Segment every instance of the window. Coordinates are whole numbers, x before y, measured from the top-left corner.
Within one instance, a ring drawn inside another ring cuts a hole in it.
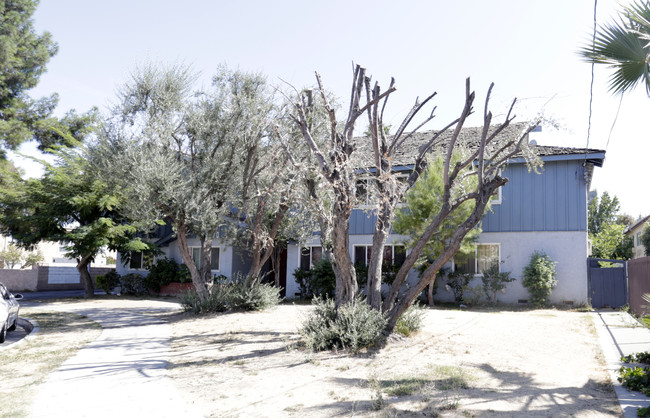
[[[640,246],[642,245],[641,240],[641,232],[637,232],[639,233],[636,233],[636,241],[635,246]]]
[[[500,263],[500,244],[477,244],[474,254],[467,256],[456,256],[454,260],[454,270],[463,273],[477,274],[480,275],[491,267]]]
[[[383,264],[399,266],[404,263],[406,256],[405,246],[401,245],[385,245],[384,247]],[[357,265],[367,266],[371,258],[372,245],[354,245],[354,264]]]
[[[314,265],[316,263],[322,259],[322,246],[311,246],[309,247],[304,247],[301,249],[300,260],[300,268],[303,270],[310,270]]]
[[[220,247],[212,247],[210,257],[211,271],[220,271]],[[201,247],[189,247],[190,253],[193,260],[197,268],[200,270],[201,256]]]
[[[493,205],[498,205],[502,203],[502,187],[499,187],[497,190],[496,194],[492,195],[490,198],[490,203]]]
[[[153,264],[154,258],[152,253],[135,252],[130,252],[129,269],[149,269]]]

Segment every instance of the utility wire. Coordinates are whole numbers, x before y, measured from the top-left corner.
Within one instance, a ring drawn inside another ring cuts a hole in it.
[[[589,104],[588,129],[587,134],[587,138],[585,150],[585,159],[584,164],[586,167],[587,155],[587,150],[589,146],[591,127],[592,113],[593,97],[594,71],[595,63],[592,59],[591,68],[590,95]],[[594,0],[593,26],[592,45],[592,50],[596,49],[595,48],[595,41],[597,29],[597,0]]]
[[[621,95],[617,111],[611,127],[609,133],[606,145],[605,150],[607,150],[610,140],[612,133],[617,121],[621,107],[623,98],[623,94],[621,94]]]

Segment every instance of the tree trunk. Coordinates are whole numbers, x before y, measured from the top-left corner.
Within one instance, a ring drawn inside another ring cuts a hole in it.
[[[94,298],[94,283],[89,272],[88,268],[90,263],[91,257],[86,256],[79,259],[76,267],[80,275],[80,279],[84,287],[84,298]]]
[[[208,283],[212,282],[211,265],[211,254],[213,238],[212,240],[212,233],[207,236],[201,236],[201,246],[200,269],[200,273],[202,282],[207,286]]]
[[[352,263],[349,251],[349,213],[346,217],[345,213],[335,213],[334,222],[331,232],[333,248],[332,249],[332,266],[334,270],[336,279],[335,306],[337,308],[345,304],[353,301],[358,291],[358,286],[356,278],[356,272]]]
[[[380,310],[382,303],[381,293],[382,279],[383,251],[390,228],[386,229],[385,224],[378,215],[375,232],[374,233],[370,260],[368,265],[367,292],[367,302],[373,309]]]
[[[177,231],[177,238],[181,257],[190,272],[191,278],[198,296],[200,300],[204,302],[208,299],[209,293],[206,282],[202,280],[200,273],[193,261],[187,245],[187,228],[183,221],[176,221]]]
[[[427,293],[428,299],[428,305],[431,307],[435,306],[433,298],[433,292],[436,278],[434,278],[433,281],[430,282],[428,288],[428,295]]]

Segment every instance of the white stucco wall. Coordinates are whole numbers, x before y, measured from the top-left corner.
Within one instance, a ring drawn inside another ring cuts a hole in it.
[[[516,280],[508,284],[506,293],[498,296],[499,302],[512,303],[529,299],[528,291],[522,286],[522,273],[534,251],[544,251],[556,264],[558,285],[551,294],[551,303],[562,303],[570,300],[575,306],[587,302],[587,235],[585,231],[572,231],[570,232],[514,232],[482,233],[479,238],[480,243],[500,244],[501,271],[509,271]],[[299,289],[293,277],[293,271],[300,266],[300,257],[299,246],[289,244],[287,259],[287,299],[299,294]],[[350,240],[350,253],[353,257],[354,245],[371,244],[373,235],[351,235]],[[453,301],[453,295],[445,290],[443,286],[439,286],[435,300]],[[404,238],[400,236],[394,235],[389,237],[387,244],[400,243]],[[418,277],[416,271],[410,271],[409,280],[414,280]],[[320,245],[320,240],[316,236],[308,245]],[[482,284],[480,278],[476,278],[471,286]]]
[[[563,303],[569,301],[576,305],[587,303],[587,234],[583,231],[567,231],[563,232],[516,232],[482,233],[479,238],[479,243],[500,244],[501,272],[509,272],[516,280],[508,284],[505,294],[498,294],[498,301],[505,303],[516,303],[520,300],[529,300],[529,294],[522,284],[522,276],[524,267],[529,263],[532,253],[537,250],[545,252],[553,261],[557,262],[556,267],[558,285],[553,289],[550,299],[552,303]],[[436,296],[436,300],[447,301],[453,301],[453,295],[445,290],[443,286],[439,286]],[[469,286],[481,285],[481,280],[477,277]]]

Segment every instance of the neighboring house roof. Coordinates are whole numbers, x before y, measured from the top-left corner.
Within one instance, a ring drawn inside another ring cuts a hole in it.
[[[650,215],[647,216],[642,218],[641,218],[636,222],[632,225],[628,227],[625,231],[626,234],[630,234],[630,233],[644,224],[649,221],[650,221]]]
[[[605,156],[605,150],[585,148],[576,148],[528,144],[532,150],[544,160],[579,159],[584,158],[587,163],[601,167]],[[417,132],[405,141],[396,153],[392,167],[409,166],[413,164],[419,153],[420,148],[428,143],[428,142],[437,131]],[[372,143],[369,137],[359,137],[354,140],[357,151],[352,156],[357,167],[374,167]],[[458,144],[471,148],[477,148],[481,135],[482,127],[467,127],[462,129],[459,135]],[[508,126],[500,135],[500,142],[517,139],[528,125],[527,123],[515,123]],[[438,150],[442,150],[454,131],[450,129],[442,135]],[[520,159],[523,163],[523,154]]]

